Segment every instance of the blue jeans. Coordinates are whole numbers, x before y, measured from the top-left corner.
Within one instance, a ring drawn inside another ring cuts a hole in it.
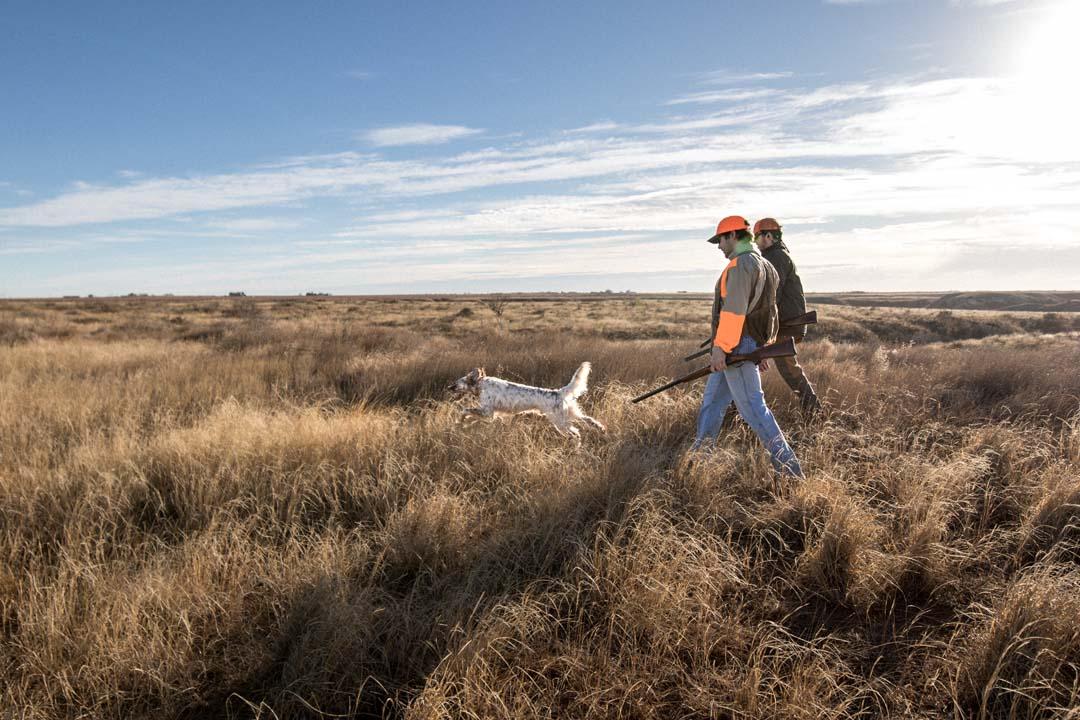
[[[697,449],[707,444],[714,443],[718,435],[727,409],[733,401],[739,413],[760,440],[769,453],[772,464],[777,473],[804,477],[799,462],[765,402],[758,367],[752,363],[746,362],[727,367],[724,372],[713,372],[708,376],[701,408],[699,412],[696,437],[691,449]],[[734,350],[733,354],[751,353],[758,345],[750,336],[745,336]]]

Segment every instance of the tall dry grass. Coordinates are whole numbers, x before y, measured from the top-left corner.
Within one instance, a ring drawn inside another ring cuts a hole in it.
[[[1026,334],[1022,317],[1001,319],[1009,332],[968,333],[969,340],[917,343],[888,341],[903,313],[861,319],[860,342],[813,338],[802,350],[804,363],[829,407],[820,424],[806,425],[779,377],[765,376],[770,403],[802,459],[808,479],[774,494],[767,460],[750,431],[736,422],[708,460],[687,457],[701,388],[676,391],[635,406],[626,401],[640,390],[682,369],[677,357],[700,332],[688,306],[613,301],[510,307],[504,332],[477,306],[437,333],[429,325],[458,313],[460,300],[398,302],[362,320],[344,303],[181,301],[139,305],[23,303],[9,316],[0,366],[0,718],[382,717],[747,717],[1061,717],[1076,712],[1080,673],[1080,413],[1077,335]],[[584,358],[596,369],[584,404],[609,427],[575,449],[538,418],[464,428],[441,388],[476,364],[521,382],[561,386]],[[517,326],[539,309],[534,327]]]

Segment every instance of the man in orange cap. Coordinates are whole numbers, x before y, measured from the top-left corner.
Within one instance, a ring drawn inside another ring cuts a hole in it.
[[[729,260],[715,287],[712,316],[713,342],[711,357],[712,372],[707,380],[692,450],[714,442],[720,430],[727,408],[734,402],[738,412],[764,445],[776,472],[802,478],[803,474],[799,462],[766,404],[757,367],[748,361],[727,366],[726,355],[748,353],[772,341],[777,331],[776,289],[778,282],[776,270],[763,259],[752,240],[748,222],[742,216],[728,216],[718,224],[716,234],[707,241],[716,244]]]
[[[782,238],[782,228],[774,218],[763,218],[756,222],[753,229],[754,239],[763,256],[776,269],[779,279],[776,302],[781,326],[787,320],[805,314],[806,308],[803,287],[795,265]],[[776,358],[776,366],[782,377],[799,399],[804,415],[813,416],[820,408],[820,402],[797,357]],[[807,329],[805,325],[793,330],[782,331],[776,339],[781,340],[791,336],[797,343],[804,339]]]

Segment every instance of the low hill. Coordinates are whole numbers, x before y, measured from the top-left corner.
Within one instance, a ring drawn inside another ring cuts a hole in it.
[[[809,304],[837,304],[841,305],[966,310],[987,310],[1025,312],[1080,312],[1080,292],[957,292],[935,293],[876,293],[850,292],[846,293],[812,293],[807,296]]]

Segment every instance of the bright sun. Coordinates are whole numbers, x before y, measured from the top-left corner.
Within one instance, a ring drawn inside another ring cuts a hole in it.
[[[1071,0],[1047,7],[1041,12],[1019,47],[1017,62],[1017,70],[1020,75],[1031,78],[1051,78],[1061,81],[1074,74],[1080,64],[1080,46],[1075,35],[1080,28],[1080,4]]]
[[[1044,8],[1019,43],[1014,70],[1017,85],[1014,96],[1017,103],[1016,111],[1023,114],[1023,120],[1012,128],[1022,136],[1014,138],[1020,147],[1029,153],[1032,160],[1070,159],[1077,157],[1077,133],[1080,120],[1080,84],[1077,77],[1080,67],[1080,1],[1069,0]]]

